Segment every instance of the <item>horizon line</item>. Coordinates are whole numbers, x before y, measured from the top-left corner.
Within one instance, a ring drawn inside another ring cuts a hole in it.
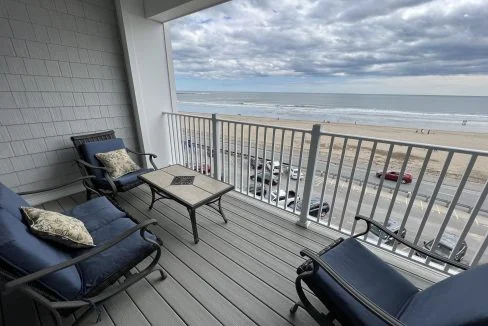
[[[481,98],[488,97],[488,95],[456,95],[434,94],[397,94],[389,93],[391,94],[383,93],[363,93],[341,92],[305,92],[283,91],[282,92],[276,91],[248,91],[232,90],[234,91],[226,90],[176,90],[176,94],[186,92],[198,93],[205,92],[235,93],[279,93],[302,94],[319,94],[342,95],[370,95],[393,96],[429,96],[458,97],[479,97]]]

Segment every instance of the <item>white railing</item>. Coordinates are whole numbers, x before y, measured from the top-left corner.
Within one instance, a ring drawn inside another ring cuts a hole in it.
[[[399,234],[405,233],[406,239],[418,245],[431,241],[427,248],[445,248],[446,244],[452,248],[445,253],[452,259],[461,258],[466,265],[473,266],[488,261],[488,204],[485,200],[488,192],[486,169],[488,162],[488,152],[326,132],[317,123],[311,130],[267,125],[227,119],[218,119],[215,114],[210,117],[165,112],[171,138],[172,161],[194,169],[235,186],[237,191],[298,215],[298,224],[305,226],[310,222],[319,223],[347,235],[357,233],[355,215],[360,214],[372,217]],[[369,232],[362,240],[403,256],[448,272],[456,272],[448,267],[418,256],[411,250],[377,234]],[[398,171],[397,181],[388,181],[388,170]],[[407,175],[407,171],[414,175],[414,183],[402,184]],[[292,167],[298,170],[296,181],[292,179]],[[280,199],[281,192],[285,197]]]

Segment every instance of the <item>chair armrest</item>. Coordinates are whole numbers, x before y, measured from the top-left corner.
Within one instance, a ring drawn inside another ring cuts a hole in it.
[[[353,236],[356,238],[369,232],[370,226],[373,225],[392,238],[408,247],[429,257],[442,262],[461,269],[466,270],[470,267],[466,265],[449,259],[448,259],[426,249],[416,245],[404,239],[386,228],[380,223],[370,218],[360,215],[355,216],[355,220],[363,220],[367,223],[367,227],[366,231],[362,232]]]
[[[315,253],[309,249],[305,249],[300,252],[301,256],[305,256],[311,259],[314,265],[314,272],[318,271],[318,267],[320,267],[340,286],[347,292],[357,301],[375,315],[389,325],[396,326],[403,326],[404,324],[386,311],[384,310],[357,290],[336,272],[328,263],[324,261]]]
[[[106,167],[98,166],[93,165],[83,160],[79,159],[76,160],[77,163],[89,168],[94,169],[98,169],[103,170],[107,172],[108,172],[108,169]]]
[[[61,263],[18,278],[8,282],[3,285],[3,289],[6,291],[10,291],[17,287],[28,283],[34,281],[47,275],[69,267],[94,256],[113,247],[134,233],[140,230],[141,237],[146,240],[144,233],[149,225],[155,225],[159,223],[154,219],[150,219],[139,224],[126,231],[113,240],[110,241],[101,246],[98,246],[79,256]]]
[[[126,148],[127,151],[133,154],[141,156],[149,156],[149,158],[150,162],[154,169],[158,169],[153,160],[155,158],[157,158],[157,155],[152,153],[143,153],[134,151],[128,148]]]
[[[98,169],[104,171],[104,177],[109,184],[111,188],[113,194],[117,194],[117,188],[113,180],[110,176],[108,172],[109,171],[106,167],[96,166],[89,163],[83,160],[77,158],[76,162],[77,162],[79,166],[82,165],[89,168],[94,169]],[[89,191],[93,191],[97,192],[94,189],[90,188],[86,185],[85,186],[91,190]]]
[[[95,178],[95,176],[91,175],[87,176],[84,176],[68,182],[62,184],[44,188],[38,189],[37,190],[18,192],[17,194],[22,196],[23,195],[28,195],[43,192],[49,191],[67,186],[68,185],[81,181],[84,181],[90,179]]]
[[[157,158],[157,155],[152,153],[147,153],[137,152],[132,150],[128,148],[126,148],[127,151],[134,154],[143,156],[141,155],[152,156],[153,158]]]

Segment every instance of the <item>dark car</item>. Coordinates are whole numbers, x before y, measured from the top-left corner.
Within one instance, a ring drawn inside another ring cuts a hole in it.
[[[385,179],[388,180],[397,181],[399,177],[400,174],[399,171],[389,170],[391,171],[387,171],[385,175]],[[413,178],[412,174],[407,172],[403,174],[402,182],[403,184],[410,183],[412,182]],[[378,171],[376,174],[376,177],[380,178],[381,177],[383,173],[382,171]]]
[[[251,183],[248,188],[248,190],[249,194],[254,195],[254,191],[256,195],[257,196],[261,196],[262,191],[264,197],[267,193],[267,189],[265,187],[263,193],[263,187],[262,183],[257,183],[255,187],[253,183]]]
[[[446,258],[450,256],[452,251],[458,242],[459,240],[459,236],[447,232],[442,235],[438,245],[434,252],[439,255]],[[459,250],[455,253],[453,257],[452,257],[455,261],[460,262],[466,253],[467,249],[467,244],[464,240],[460,246]],[[433,239],[429,241],[424,241],[424,248],[430,251],[435,240]],[[421,257],[426,257],[422,254],[417,252],[415,254]]]
[[[405,228],[400,231],[400,229],[401,223],[397,220],[393,218],[390,218],[387,223],[386,228],[393,233],[400,236],[400,237],[405,238],[406,234],[406,230]],[[380,229],[373,225],[371,225],[370,230],[370,235],[372,235],[378,238],[380,238],[387,244],[392,244],[395,240],[390,236],[380,230]],[[368,240],[372,238],[371,236],[368,236]]]
[[[277,176],[270,173],[271,172],[266,171],[264,174],[264,183],[269,185],[270,181],[272,185],[277,185],[278,183],[278,178]],[[254,175],[251,176],[250,179],[253,180],[256,178],[256,181],[259,182],[263,182],[263,172],[259,172],[256,176]]]
[[[309,215],[311,216],[324,218],[328,212],[329,212],[330,208],[328,203],[324,201],[322,205],[322,209],[320,209],[320,198],[316,197],[315,198],[311,198],[310,202]],[[296,205],[296,207],[297,211],[301,211],[302,206],[302,202],[298,201]],[[295,204],[291,204],[289,209],[294,209]]]

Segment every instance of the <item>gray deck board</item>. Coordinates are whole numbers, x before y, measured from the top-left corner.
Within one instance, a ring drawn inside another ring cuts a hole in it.
[[[137,306],[151,324],[159,326],[181,326],[186,325],[183,320],[179,317],[171,307],[157,291],[144,279],[127,289],[127,293],[131,299]],[[137,269],[133,270],[137,273]]]
[[[297,227],[294,223],[255,208],[233,196],[225,196],[222,204],[230,223],[224,224],[222,218],[213,210],[207,207],[197,209],[197,220],[200,237],[200,244],[194,245],[189,215],[184,207],[172,201],[159,201],[152,210],[147,209],[151,198],[145,186],[117,196],[119,204],[137,219],[156,218],[160,225],[151,230],[165,242],[159,264],[169,276],[163,282],[157,273],[152,273],[144,280],[107,301],[101,306],[102,320],[98,326],[156,325],[316,325],[312,318],[300,309],[294,317],[289,314],[289,309],[297,298],[294,282],[296,275],[295,269],[304,259],[298,255],[301,248],[308,247],[314,250],[320,249],[330,240],[314,232]],[[21,295],[16,300],[2,301],[4,326],[17,325],[30,325],[49,326],[54,325],[49,312]],[[81,193],[42,204],[43,209],[65,211],[85,201],[85,194]],[[93,325],[97,317],[94,312],[81,325]],[[81,312],[77,312],[65,319],[65,325],[70,325]],[[136,267],[139,271],[148,264],[148,259]],[[312,301],[316,304],[321,303],[309,292]],[[24,305],[19,308],[18,301]]]
[[[248,283],[239,284],[232,278],[236,276],[226,274],[210,263],[207,259],[211,259],[210,255],[214,255],[218,259],[224,258],[216,252],[207,255],[202,254],[203,248],[208,247],[203,241],[196,245],[192,244],[193,235],[172,222],[165,220],[161,220],[161,227],[154,229],[155,233],[161,236],[164,242],[164,247],[177,257],[190,269],[202,277],[202,279],[234,305],[236,316],[243,314],[258,324],[283,325],[284,321],[282,316],[279,315],[264,302],[259,300],[258,296],[251,293],[257,290],[253,283],[248,279]],[[128,212],[134,214],[137,209],[122,205]],[[148,212],[148,217],[153,217],[157,214],[149,214],[154,213],[146,208],[141,208]],[[218,265],[222,268],[223,264],[232,262],[225,261]],[[130,205],[135,201],[132,196],[131,204],[126,203]],[[264,296],[264,290],[260,293]],[[193,249],[188,246],[193,246]]]
[[[267,282],[263,281],[259,278],[263,275],[269,274],[269,270],[261,274],[254,275],[224,255],[219,251],[223,246],[221,245],[218,251],[202,240],[197,246],[190,244],[186,246],[192,250],[209,263],[220,271],[224,273],[237,283],[244,284],[247,291],[276,312],[280,312],[280,315],[284,318],[290,318],[289,313],[289,307],[297,300],[296,296],[291,299],[286,297],[275,288],[271,287]],[[191,233],[187,230],[177,229],[162,223],[162,227],[172,232],[176,237],[187,236],[191,241]],[[294,287],[292,283],[283,279],[281,286],[282,290],[286,288],[293,289]],[[298,317],[294,322],[301,325],[300,318],[305,318],[304,324],[310,324],[311,321],[308,315],[305,317]],[[150,217],[155,217],[152,211],[147,211],[147,205],[141,202],[143,211]],[[128,200],[132,205],[136,205],[137,199]],[[138,209],[142,209],[139,205]]]
[[[293,222],[297,221],[297,217],[280,209],[273,210],[270,212],[265,212],[258,206],[265,204],[259,200],[251,198],[241,194],[236,193],[231,196],[225,196],[222,201],[238,209],[240,213],[244,214],[246,211],[249,215],[259,217],[260,220],[267,221],[273,225],[272,229],[276,232],[279,230],[285,229],[302,237],[313,241],[321,245],[325,245],[333,240],[326,237],[322,234],[314,231],[311,229],[306,229],[296,226]],[[290,223],[283,223],[284,217],[287,217]],[[284,212],[286,215],[282,216]]]
[[[282,275],[286,275],[291,281],[295,281],[296,275],[294,269],[302,260],[297,260],[295,265],[292,264],[283,257],[292,257],[296,259],[293,255],[289,256],[280,255],[284,251],[280,248],[275,248],[261,238],[251,233],[247,233],[243,234],[244,230],[235,225],[235,217],[230,214],[228,216],[232,223],[224,224],[221,217],[217,216],[211,211],[202,210],[198,212],[197,223],[199,227],[199,232],[209,236],[204,238],[206,242],[215,239],[225,241],[225,245],[231,245],[237,248],[265,264]],[[162,210],[157,203],[155,209],[166,216],[173,212],[179,214],[173,220],[180,225],[191,232],[190,220],[181,205],[170,201],[166,201]],[[140,199],[140,193],[133,192]],[[147,203],[147,198],[141,197]],[[214,246],[219,246],[221,242],[218,244]]]
[[[232,227],[233,223],[224,224],[221,217],[211,211],[199,214],[197,221],[199,232],[204,242],[216,249],[222,254],[261,279],[294,301],[298,298],[294,286],[296,276],[295,267],[284,261],[279,259],[272,255],[261,250],[262,241],[254,242],[246,241],[237,234],[229,232]],[[181,205],[167,201],[164,206],[156,204],[153,210],[159,211],[163,215],[187,230],[190,233],[191,229],[189,218],[184,209]],[[148,197],[136,192],[131,192],[148,205],[149,201]],[[205,215],[213,215],[212,220],[218,219],[215,221],[204,222]],[[171,207],[180,216],[177,216],[167,208]],[[214,224],[219,225],[216,228]]]

